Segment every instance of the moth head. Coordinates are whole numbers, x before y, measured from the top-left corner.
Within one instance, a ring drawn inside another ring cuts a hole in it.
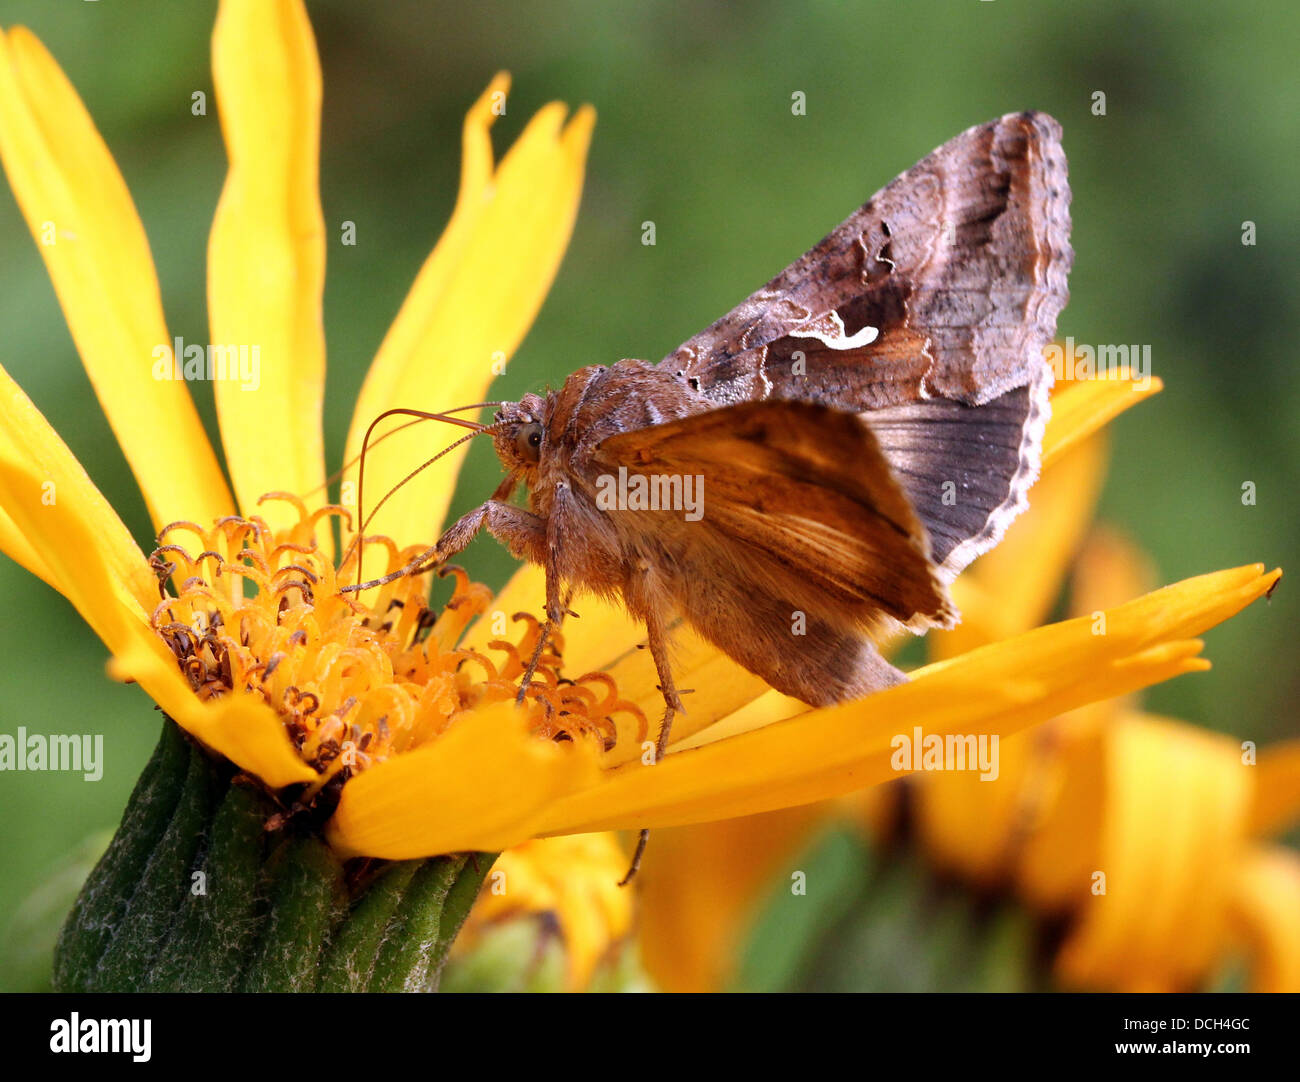
[[[516,403],[505,403],[496,411],[492,426],[495,450],[509,472],[518,472],[527,480],[531,480],[540,463],[546,435],[544,410],[545,399],[530,393]]]

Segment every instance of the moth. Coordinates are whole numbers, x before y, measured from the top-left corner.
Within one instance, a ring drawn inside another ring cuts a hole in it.
[[[656,746],[661,757],[681,702],[670,665],[669,628],[678,617],[773,688],[818,707],[863,696],[906,679],[876,649],[882,635],[952,626],[959,617],[947,590],[956,574],[999,541],[1038,475],[1052,373],[1043,356],[1065,302],[1071,261],[1068,170],[1058,122],[1039,112],[1003,116],[958,135],[888,184],[826,238],[722,318],[655,364],[633,358],[581,368],[555,390],[502,404],[487,427],[507,476],[491,498],[453,523],[429,553],[434,563],[448,560],[485,528],[514,554],[545,568],[547,630],[561,625],[575,591],[621,603],[644,627],[666,707]],[[520,484],[528,490],[526,508],[509,501]],[[673,506],[689,482],[693,507]]]

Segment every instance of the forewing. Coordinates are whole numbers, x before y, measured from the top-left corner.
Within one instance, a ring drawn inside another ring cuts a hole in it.
[[[956,617],[937,569],[930,559],[928,537],[866,423],[854,414],[806,403],[772,401],[721,408],[669,423],[641,428],[607,438],[596,448],[595,462],[613,475],[620,467],[648,478],[677,477],[702,478],[701,518],[694,523],[662,514],[654,532],[670,558],[684,565],[732,577],[748,591],[779,600],[842,626],[880,627],[892,619],[915,628],[951,624]]]
[[[1068,298],[1067,277],[1074,256],[1069,244],[1069,187],[1059,124],[1044,113],[1011,114],[958,135],[890,183],[812,250],[714,324],[661,361],[719,404],[774,398],[801,399],[848,410],[873,409],[938,396],[971,404],[982,404],[1028,382]]]

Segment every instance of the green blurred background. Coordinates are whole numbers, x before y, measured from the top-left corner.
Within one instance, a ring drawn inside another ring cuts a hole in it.
[[[1006,0],[894,0],[872,3],[523,3],[308,0],[325,74],[321,187],[328,231],[326,444],[335,466],[364,370],[454,204],[462,114],[499,68],[514,73],[509,110],[493,132],[500,153],[544,101],[593,102],[599,116],[576,233],[549,301],[493,394],[506,398],[559,381],[575,367],[630,356],[658,359],[783,267],[901,170],[962,129],[1010,110],[1045,109],[1062,121],[1071,168],[1076,263],[1060,332],[1084,343],[1148,343],[1166,392],[1114,424],[1114,460],[1102,511],[1151,553],[1163,582],[1251,561],[1296,568],[1300,474],[1300,367],[1294,360],[1300,95],[1294,66],[1300,11],[1293,3],[1101,2],[1087,5]],[[130,186],[153,246],[171,334],[207,341],[203,280],[207,234],[225,170],[207,55],[215,3],[0,0],[0,25],[27,24],[51,49],[86,101]],[[157,735],[158,719],[145,695],[103,676],[104,650],[65,602],[7,560],[0,559],[0,731],[105,732],[107,766],[98,784],[59,774],[0,774],[0,922],[93,832],[112,827]],[[148,551],[152,539],[143,504],[90,391],[43,267],[6,185],[0,189],[0,359],[64,437]],[[1284,582],[1275,597],[1206,635],[1215,670],[1152,690],[1149,707],[1262,742],[1295,732],[1297,592]],[[453,511],[480,501],[500,473],[488,446],[476,444]],[[475,545],[464,562],[493,585],[510,573],[510,559],[490,541]],[[31,972],[12,960],[0,974],[0,988],[22,986]],[[209,94],[208,116],[191,116],[192,91]],[[337,243],[343,220],[357,223],[356,247]],[[194,392],[215,436],[209,387]],[[657,223],[657,245],[641,245],[643,221]],[[806,93],[806,116],[791,115],[792,92]],[[1257,244],[1242,246],[1242,222],[1256,222]],[[1242,506],[1243,482],[1257,484],[1257,506]],[[1093,92],[1106,93],[1106,116],[1092,115]]]

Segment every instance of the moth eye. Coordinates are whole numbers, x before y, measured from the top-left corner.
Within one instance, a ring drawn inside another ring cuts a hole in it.
[[[536,463],[539,459],[539,453],[543,435],[543,426],[539,423],[534,422],[521,426],[515,438],[515,448],[521,459],[531,463]]]

